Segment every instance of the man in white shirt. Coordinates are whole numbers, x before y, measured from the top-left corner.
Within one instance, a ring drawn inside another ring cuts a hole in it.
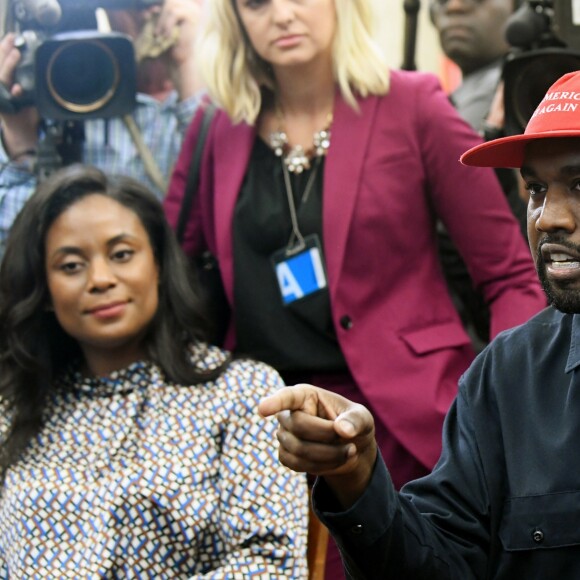
[[[182,138],[199,103],[201,86],[195,70],[193,45],[203,0],[166,0],[162,6],[140,10],[109,11],[109,19],[114,30],[128,34],[139,46],[143,33],[152,31],[158,36],[167,37],[171,35],[177,39],[173,45],[154,59],[145,59],[140,62],[137,75],[138,83],[137,105],[131,116],[140,132],[145,145],[151,152],[161,176],[168,179],[180,149]],[[4,242],[14,219],[37,185],[37,178],[34,171],[39,140],[39,116],[35,108],[28,107],[13,114],[1,114],[0,175],[0,259],[3,253]],[[127,125],[121,118],[89,119],[83,122],[84,135],[81,156],[83,162],[98,166],[110,173],[123,173],[142,180],[161,197],[165,194],[163,184],[152,178]],[[21,58],[20,52],[14,45],[14,34],[7,34],[0,42],[0,81],[15,98],[22,92],[21,87],[13,82],[14,72]]]

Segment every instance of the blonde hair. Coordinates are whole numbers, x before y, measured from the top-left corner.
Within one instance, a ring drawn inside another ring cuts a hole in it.
[[[254,124],[261,110],[264,91],[275,92],[275,81],[271,67],[257,55],[250,43],[237,14],[234,0],[210,0],[207,4],[205,18],[201,26],[196,48],[196,57],[199,62],[199,69],[211,98],[224,109],[235,123],[243,121]],[[356,94],[362,96],[387,94],[389,87],[389,71],[385,56],[372,35],[375,22],[375,15],[369,5],[369,0],[334,0],[337,20],[333,49],[333,66],[335,79],[345,101],[357,110]]]

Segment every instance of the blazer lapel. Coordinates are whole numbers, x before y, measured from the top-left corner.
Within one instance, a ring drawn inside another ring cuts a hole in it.
[[[323,231],[326,263],[331,295],[335,293],[344,257],[348,233],[361,181],[364,161],[378,102],[377,96],[358,100],[360,110],[356,111],[339,96],[337,96],[331,133],[331,143],[325,164],[323,192]]]
[[[217,252],[225,291],[233,305],[233,215],[238,195],[241,189],[255,137],[255,128],[244,123],[232,126],[224,113],[216,129],[216,138],[214,144],[214,215]]]

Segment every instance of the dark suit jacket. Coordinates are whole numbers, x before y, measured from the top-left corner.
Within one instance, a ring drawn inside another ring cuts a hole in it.
[[[351,508],[343,513],[325,487],[324,480],[318,480],[313,493],[314,505],[342,548],[348,579],[381,580],[452,580],[577,580],[580,576],[580,463],[577,456],[580,437],[580,314],[565,314],[549,307],[526,324],[501,335],[479,357],[460,381],[459,394],[449,413],[444,430],[443,451],[439,463],[430,475],[407,485],[397,496],[380,459],[364,493]]]
[[[471,128],[460,119],[433,75],[394,71],[388,96],[359,98],[357,112],[337,94],[330,147],[325,164],[323,198],[323,235],[331,304],[338,340],[351,372],[375,412],[401,444],[430,469],[440,454],[442,421],[456,393],[458,378],[473,359],[473,350],[448,294],[437,254],[435,215],[442,219],[469,266],[473,278],[492,307],[491,335],[523,322],[546,305],[529,252],[492,169],[465,168],[458,161],[460,154],[480,141]],[[233,125],[222,111],[214,118],[204,152],[200,189],[183,244],[190,255],[208,246],[218,259],[228,299],[233,302],[233,276],[232,217],[256,134],[255,128],[244,124]],[[192,123],[174,172],[165,204],[168,219],[175,225],[188,169],[201,119],[199,113]],[[235,349],[235,329],[232,323],[225,346]]]

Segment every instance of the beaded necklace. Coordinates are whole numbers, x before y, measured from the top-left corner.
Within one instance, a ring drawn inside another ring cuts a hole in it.
[[[310,174],[300,200],[300,204],[307,202],[315,180],[322,157],[325,156],[330,145],[331,134],[330,129],[333,117],[330,112],[325,127],[313,135],[313,146],[308,152],[300,145],[290,148],[287,135],[283,128],[283,116],[278,108],[278,116],[280,123],[280,128],[276,131],[272,132],[270,136],[270,144],[276,156],[281,159],[285,187],[292,225],[292,231],[287,246],[287,253],[292,254],[303,250],[307,246],[298,224],[297,211],[290,177],[289,173],[300,174],[311,167],[311,157],[316,159],[313,170]]]
[[[277,156],[282,158],[284,164],[291,173],[299,174],[311,167],[311,157],[321,157],[325,155],[330,145],[330,139],[331,135],[330,128],[333,118],[332,112],[328,114],[327,122],[324,127],[313,135],[313,147],[307,151],[300,145],[292,147],[289,146],[287,134],[283,127],[284,125],[284,116],[278,108],[277,115],[280,124],[279,129],[270,134],[270,145]]]

